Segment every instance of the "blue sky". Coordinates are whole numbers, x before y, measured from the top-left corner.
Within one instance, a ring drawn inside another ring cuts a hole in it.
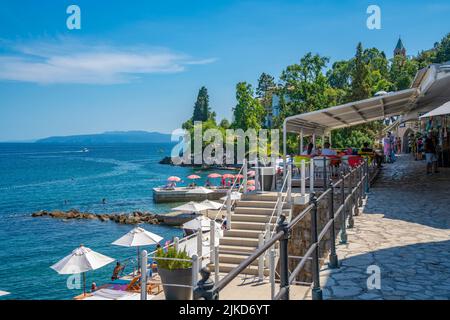
[[[209,90],[211,107],[217,112],[219,120],[224,117],[231,118],[231,109],[235,103],[235,84],[240,81],[255,83],[261,72],[267,72],[277,77],[287,65],[297,62],[302,55],[309,51],[330,57],[332,61],[351,57],[359,40],[366,47],[376,46],[390,56],[400,34],[409,54],[415,54],[420,50],[429,48],[450,31],[450,2],[446,1],[366,1],[362,0],[320,1],[211,1],[170,1],[135,0],[131,1],[58,0],[2,0],[0,11],[0,141],[23,140],[49,136],[100,132],[115,130],[142,130],[170,132],[191,115],[198,89],[204,84]],[[66,26],[66,7],[76,3],[81,9],[82,29],[69,31]],[[366,26],[366,9],[372,3],[381,7],[382,30],[369,30]]]

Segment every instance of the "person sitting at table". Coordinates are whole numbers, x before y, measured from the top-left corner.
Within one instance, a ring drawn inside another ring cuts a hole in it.
[[[361,151],[365,153],[373,153],[373,156],[378,167],[382,167],[382,165],[383,157],[379,154],[375,152],[373,148],[370,147],[368,142],[364,142],[363,144],[363,148],[361,148]]]
[[[309,143],[306,149],[302,153],[302,155],[314,155],[315,153],[314,145],[311,141],[311,143]]]
[[[331,146],[329,142],[325,142],[324,147],[324,148],[321,152],[322,155],[325,156],[335,156],[337,155],[336,151],[330,148]]]

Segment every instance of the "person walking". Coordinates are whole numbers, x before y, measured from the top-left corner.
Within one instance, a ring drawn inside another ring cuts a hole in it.
[[[427,174],[432,174],[432,170],[434,173],[438,173],[437,166],[437,165],[436,144],[431,132],[430,132],[425,140],[425,153],[427,169]]]

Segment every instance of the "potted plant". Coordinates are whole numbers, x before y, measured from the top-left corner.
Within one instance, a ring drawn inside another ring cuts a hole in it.
[[[191,259],[186,251],[187,250],[179,251],[173,247],[169,247],[166,251],[161,248],[157,251],[155,257],[158,267],[158,272],[160,276],[166,300],[192,300],[192,289],[184,286],[192,286],[192,264]],[[182,286],[172,286],[171,284],[180,285],[184,285]]]

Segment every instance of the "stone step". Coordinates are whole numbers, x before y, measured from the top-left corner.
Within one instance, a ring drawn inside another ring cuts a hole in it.
[[[227,263],[221,263],[219,260],[219,271],[222,273],[228,273],[232,270],[236,268],[239,264]],[[251,265],[244,269],[241,274],[254,275],[258,275],[258,266],[252,265]],[[264,269],[264,274],[265,276],[269,276],[269,271],[268,269]]]
[[[244,194],[242,195],[240,200],[243,201],[263,201],[276,202],[277,200],[277,193],[273,192],[275,193],[262,194],[252,193]]]
[[[237,221],[233,221],[232,225],[233,229],[255,230],[261,230],[259,231],[265,230],[265,227],[266,223],[260,222],[253,222]],[[274,223],[271,224],[271,225],[273,229]]]
[[[232,215],[231,225],[233,229],[233,223],[238,222],[256,222],[265,223],[269,222],[271,216],[267,215],[247,214],[234,214],[235,215]],[[276,222],[276,216],[273,216],[271,222],[274,223]]]
[[[219,264],[223,264],[221,263],[228,264],[234,264],[238,265],[243,261],[249,257],[249,255],[237,254],[219,254]],[[251,263],[252,267],[254,265],[258,266],[258,259],[257,259]]]
[[[256,249],[258,247],[254,246],[239,246],[229,245],[225,245],[221,243],[219,249],[219,255],[221,250],[223,253],[230,252],[229,254],[237,254],[238,252],[244,254],[248,254],[246,255],[253,253]]]
[[[256,248],[258,245],[258,239],[256,238],[233,237],[230,237],[224,236],[224,237],[220,239],[220,245],[225,245],[240,246],[244,246]]]
[[[234,211],[234,213],[235,215],[240,214],[252,214],[263,215],[267,215],[271,216],[274,211],[274,208],[261,208],[247,207],[243,207],[237,206]]]
[[[243,201],[239,201],[237,207],[244,207],[263,208],[271,208],[273,209],[277,203],[276,201],[260,201],[247,200]],[[284,208],[288,208],[289,207],[287,203],[286,202],[283,206]]]
[[[224,236],[227,237],[236,237],[247,238],[258,239],[260,234],[262,233],[262,230],[253,230],[243,229],[239,229],[233,224],[232,223],[232,228],[233,229],[224,231]]]

